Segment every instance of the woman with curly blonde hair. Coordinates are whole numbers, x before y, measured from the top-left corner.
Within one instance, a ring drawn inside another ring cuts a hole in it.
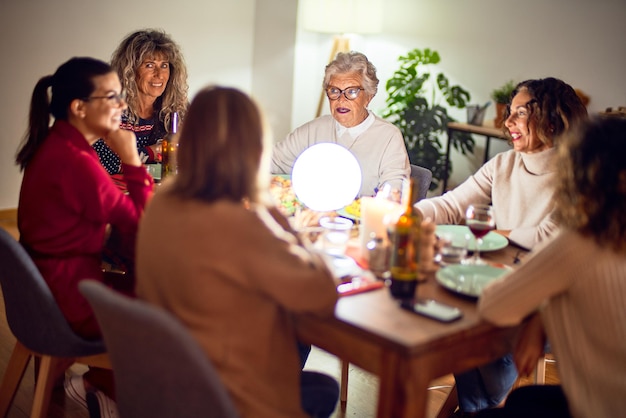
[[[160,148],[160,140],[171,131],[174,113],[178,113],[178,124],[184,119],[188,103],[187,68],[180,47],[161,29],[146,29],[131,33],[122,41],[112,56],[111,65],[117,72],[126,94],[128,108],[123,115],[121,127],[136,133],[138,150],[142,163],[151,163],[159,160]],[[94,145],[102,164],[111,175],[121,173],[121,164],[118,156],[101,140]]]

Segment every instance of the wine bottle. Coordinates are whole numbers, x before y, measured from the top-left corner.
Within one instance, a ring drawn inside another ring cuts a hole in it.
[[[178,126],[178,113],[174,111],[171,115],[171,127],[170,131],[161,142],[162,147],[161,156],[162,167],[161,174],[161,182],[170,175],[176,173],[175,155],[176,145],[174,142],[174,136],[176,135]]]
[[[419,242],[422,218],[420,212],[413,207],[412,203],[414,197],[418,195],[419,184],[410,178],[410,185],[408,197],[403,195],[403,201],[405,204],[405,209],[402,215],[398,219],[396,223],[391,225],[389,233],[391,241],[391,253],[390,268],[391,278],[390,291],[393,297],[400,299],[410,299],[414,297],[418,279]]]

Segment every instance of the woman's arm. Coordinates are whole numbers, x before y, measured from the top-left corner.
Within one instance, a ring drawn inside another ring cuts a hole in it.
[[[567,290],[571,283],[584,267],[586,262],[585,258],[580,256],[580,251],[573,233],[565,232],[535,249],[518,269],[500,279],[493,282],[484,289],[479,300],[478,307],[480,315],[489,321],[500,326],[509,326],[519,324],[529,315],[539,309],[542,304],[551,298]]]

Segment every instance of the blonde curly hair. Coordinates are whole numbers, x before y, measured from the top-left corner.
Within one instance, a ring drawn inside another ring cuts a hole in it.
[[[169,131],[171,123],[171,114],[176,111],[179,116],[179,123],[183,121],[188,107],[188,95],[187,68],[180,47],[162,29],[144,29],[129,34],[112,54],[111,65],[118,74],[123,88],[127,94],[126,100],[128,104],[127,114],[130,123],[135,123],[140,119],[137,113],[138,105],[138,89],[136,77],[137,70],[146,58],[161,54],[170,62],[170,77],[164,92],[157,102],[160,106],[158,116]]]

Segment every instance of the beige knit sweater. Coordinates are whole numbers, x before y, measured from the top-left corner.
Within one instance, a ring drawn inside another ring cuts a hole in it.
[[[626,410],[626,256],[598,246],[594,241],[577,233],[564,231],[539,251],[535,251],[519,269],[485,289],[479,301],[479,312],[488,320],[498,325],[505,326],[519,323],[529,314],[539,309],[544,327],[556,359],[563,388],[568,399],[572,415],[576,418],[623,417]]]
[[[294,236],[284,230],[265,209],[247,210],[239,202],[219,201],[211,204],[198,201],[183,201],[164,193],[161,188],[149,204],[140,225],[137,255],[137,290],[138,296],[171,312],[186,325],[212,361],[235,403],[241,417],[284,418],[305,417],[300,405],[300,367],[292,314],[302,312],[332,315],[337,297],[336,287],[332,277],[322,261],[297,244]]]
[[[530,248],[556,231],[558,227],[552,217],[553,207],[554,182],[556,171],[556,149],[552,148],[541,152],[528,154],[511,150],[496,155],[459,186],[441,196],[422,200],[415,205],[426,217],[430,217],[438,224],[458,224],[463,222],[468,205],[478,203],[493,205],[497,229],[511,231],[509,239],[523,247]]]

